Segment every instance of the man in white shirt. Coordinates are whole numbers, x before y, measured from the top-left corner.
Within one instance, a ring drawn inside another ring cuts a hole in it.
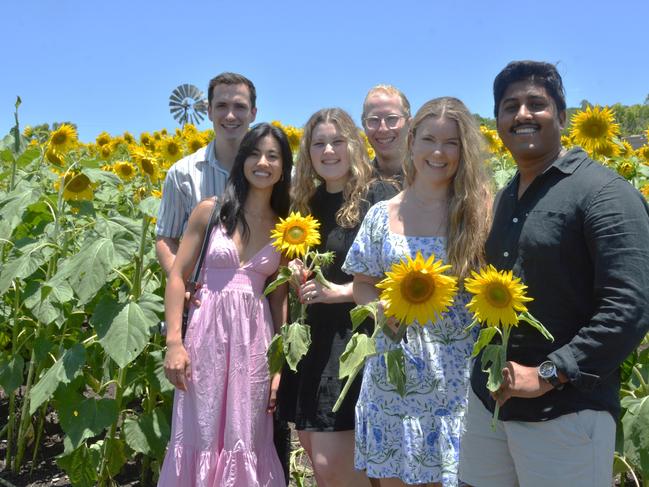
[[[159,261],[167,276],[172,266],[178,249],[180,239],[192,210],[202,200],[211,196],[220,196],[223,192],[241,141],[256,117],[256,92],[254,84],[242,75],[226,72],[218,75],[210,81],[208,91],[208,117],[212,121],[215,135],[213,140],[205,147],[175,163],[169,170],[165,179],[161,203],[156,226],[156,252]]]

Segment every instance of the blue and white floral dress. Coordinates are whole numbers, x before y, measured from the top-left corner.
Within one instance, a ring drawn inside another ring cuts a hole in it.
[[[467,333],[465,329],[472,321],[464,305],[470,300],[466,293],[459,292],[453,305],[441,320],[428,322],[421,326],[415,323],[407,329],[407,340],[395,344],[380,331],[377,336],[377,355],[368,359],[364,369],[362,387],[356,407],[356,429],[355,468],[366,470],[368,477],[379,478],[396,477],[409,484],[432,482],[442,482],[444,486],[457,486],[460,437],[463,431],[470,371],[470,357],[478,330]],[[362,274],[382,278],[392,265],[410,255],[413,259],[419,250],[426,259],[432,254],[445,261],[445,238],[408,236],[395,233],[389,230],[388,201],[379,202],[369,210],[348,253],[343,270],[351,274]],[[401,346],[404,353],[407,379],[405,397],[401,397],[387,379],[385,360],[381,353]]]

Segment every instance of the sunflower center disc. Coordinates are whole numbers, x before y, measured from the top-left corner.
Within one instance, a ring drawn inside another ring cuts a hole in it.
[[[52,143],[55,145],[63,145],[66,141],[68,136],[64,133],[56,133],[52,138]]]
[[[424,275],[416,271],[405,278],[401,286],[402,295],[408,302],[417,304],[427,301],[434,292],[435,286],[433,280],[430,276]]]
[[[290,244],[299,244],[303,242],[305,237],[305,233],[304,229],[298,226],[293,226],[288,229],[286,233],[286,238]]]
[[[498,284],[491,284],[487,290],[486,296],[490,304],[495,307],[499,308],[503,308],[509,305],[511,298],[509,291],[504,287]]]

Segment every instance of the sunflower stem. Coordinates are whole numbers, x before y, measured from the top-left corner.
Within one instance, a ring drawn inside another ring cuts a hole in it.
[[[504,367],[506,363],[507,359],[507,350],[511,327],[505,325],[502,330],[502,343],[500,346],[500,350],[501,366]],[[495,406],[491,424],[492,430],[495,432],[499,414],[500,405],[497,400]],[[502,368],[500,372],[501,387],[502,385]]]
[[[21,100],[19,96],[17,96],[15,107],[15,111],[14,115],[15,119],[15,126],[13,127],[14,137],[14,154],[11,172],[11,177],[10,181],[9,192],[13,191],[15,187],[15,181],[17,165],[17,157],[20,150],[20,136],[19,127],[18,108],[21,104]]]

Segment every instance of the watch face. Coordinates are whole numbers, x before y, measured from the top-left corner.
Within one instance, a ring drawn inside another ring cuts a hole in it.
[[[539,374],[541,377],[545,379],[556,376],[556,368],[554,364],[550,361],[546,361],[539,365]]]

